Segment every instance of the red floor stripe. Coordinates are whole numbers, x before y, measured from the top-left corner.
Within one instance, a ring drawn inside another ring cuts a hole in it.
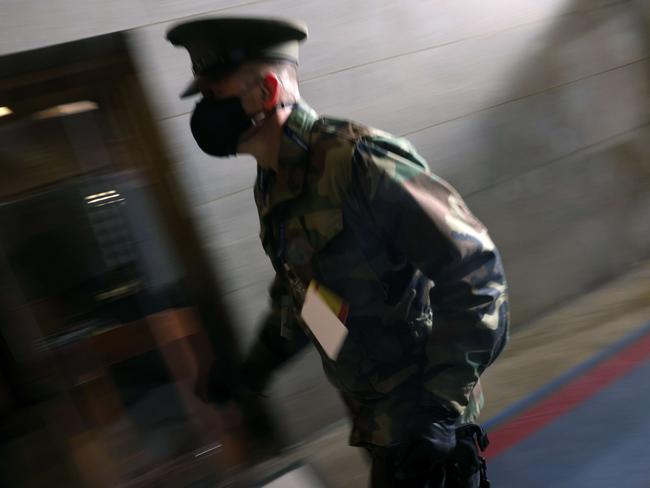
[[[650,334],[601,363],[563,387],[541,402],[489,433],[490,445],[486,452],[488,458],[493,458],[505,451],[542,428],[561,415],[567,412],[598,392],[614,381],[627,373],[650,357]]]

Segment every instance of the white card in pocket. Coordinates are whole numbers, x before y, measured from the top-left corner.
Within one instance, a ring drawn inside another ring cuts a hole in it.
[[[335,361],[349,331],[344,324],[347,318],[348,306],[341,298],[312,280],[307,290],[301,313],[302,318],[316,339],[331,360]]]

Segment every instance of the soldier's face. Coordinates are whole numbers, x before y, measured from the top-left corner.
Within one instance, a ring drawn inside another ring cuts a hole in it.
[[[204,97],[216,100],[237,97],[241,99],[242,106],[248,115],[252,115],[258,113],[263,110],[263,106],[264,94],[260,74],[254,72],[245,65],[234,71],[216,81],[207,79],[201,80],[200,85],[201,91]]]
[[[219,157],[231,156],[241,152],[241,144],[252,139],[260,129],[260,125],[255,122],[261,110],[260,106],[262,94],[260,88],[259,75],[252,77],[245,70],[238,70],[218,80],[202,80],[199,86],[204,98],[197,103],[190,121],[191,130],[197,143],[202,150],[208,154]]]
[[[273,143],[277,138],[275,128],[278,124],[266,123],[270,120],[278,121],[277,108],[283,92],[282,84],[277,74],[271,70],[261,69],[259,64],[243,65],[237,70],[217,80],[202,80],[198,86],[204,97],[196,106],[190,122],[194,137],[201,149],[208,154],[220,157],[245,153],[260,157],[270,148],[273,149]]]

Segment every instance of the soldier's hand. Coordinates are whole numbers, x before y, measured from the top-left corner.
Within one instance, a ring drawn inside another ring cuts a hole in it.
[[[213,404],[222,409],[230,409],[240,415],[244,422],[243,426],[245,434],[254,451],[260,453],[271,452],[278,447],[273,443],[280,435],[276,428],[274,420],[270,416],[262,394],[257,391],[255,378],[251,378],[244,366],[227,368],[214,362],[207,372],[198,378],[195,388],[196,395],[204,402]]]
[[[214,403],[218,405],[225,405],[232,399],[233,393],[233,389],[237,381],[236,374],[228,374],[223,366],[218,364],[215,360],[206,372],[199,373],[195,385],[195,393],[204,403]]]
[[[451,419],[446,419],[432,422],[420,423],[415,422],[410,428],[408,437],[398,446],[395,461],[395,476],[399,479],[404,479],[423,476],[432,471],[447,459],[454,450],[456,446],[455,421]]]
[[[260,386],[257,377],[249,372],[245,362],[242,366],[234,366],[228,367],[215,361],[205,373],[199,374],[195,386],[195,394],[203,401],[207,403],[212,403],[222,406],[230,402],[242,403],[247,401],[251,398],[259,398],[265,396],[260,393]]]

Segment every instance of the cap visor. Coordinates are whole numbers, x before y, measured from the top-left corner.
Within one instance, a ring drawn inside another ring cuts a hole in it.
[[[199,82],[198,78],[194,78],[189,84],[181,93],[179,96],[181,98],[186,98],[193,95],[197,94],[200,90],[199,89]]]

